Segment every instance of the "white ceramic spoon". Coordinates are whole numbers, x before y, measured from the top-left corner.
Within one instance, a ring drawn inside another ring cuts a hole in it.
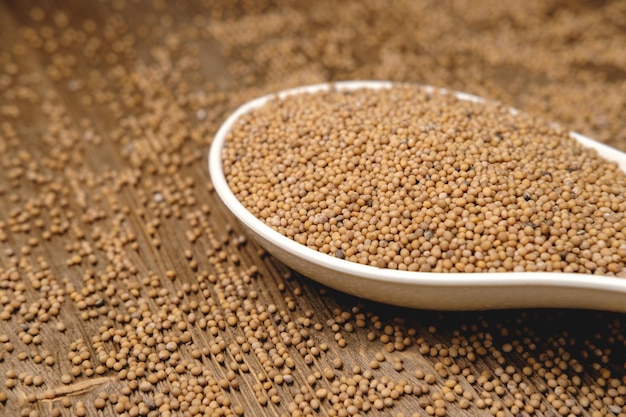
[[[364,81],[351,81],[301,87],[258,98],[242,105],[223,123],[213,140],[208,158],[210,176],[216,192],[226,206],[256,241],[279,260],[293,269],[327,286],[364,298],[384,303],[416,308],[450,310],[469,310],[536,307],[581,308],[626,312],[626,278],[570,273],[517,272],[495,273],[428,273],[393,270],[364,265],[326,255],[290,239],[261,222],[242,205],[230,189],[223,172],[222,153],[226,138],[235,121],[242,115],[265,104],[270,99],[298,93],[327,90],[332,87],[337,89],[388,88],[392,86],[392,82]],[[598,154],[609,160],[617,162],[622,170],[626,171],[626,154],[576,133],[570,135],[586,146],[597,150]],[[478,96],[455,92],[456,97],[464,100],[483,101]]]

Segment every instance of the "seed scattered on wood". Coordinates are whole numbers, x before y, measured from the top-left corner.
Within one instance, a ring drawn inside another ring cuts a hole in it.
[[[507,312],[453,315],[397,310],[355,300],[314,285],[276,264],[222,215],[205,170],[206,145],[224,119],[238,104],[265,92],[336,79],[390,79],[444,86],[502,100],[626,149],[623,76],[622,2],[603,2],[591,8],[568,2],[530,2],[523,9],[488,0],[458,10],[433,2],[340,2],[333,6],[256,3],[189,1],[169,2],[104,2],[91,11],[61,4],[33,7],[6,1],[7,36],[0,37],[0,366],[5,377],[0,396],[0,414],[23,416],[107,413],[132,416],[243,415],[256,402],[271,415],[412,415],[418,406],[431,415],[458,412],[504,415],[619,415],[624,412],[623,321],[619,315],[566,312]],[[429,154],[422,148],[423,184],[433,195],[415,234],[419,248],[401,252],[385,236],[402,227],[403,201],[388,202],[380,242],[388,241],[386,267],[405,265],[418,249],[431,270],[446,267],[478,271],[498,262],[502,246],[527,239],[516,255],[499,260],[502,268],[562,266],[618,275],[626,252],[612,243],[624,238],[619,199],[610,200],[612,183],[594,171],[586,179],[596,181],[588,191],[567,181],[589,174],[589,162],[545,168],[532,181],[502,153],[484,156],[503,159],[495,184],[477,162],[437,160],[441,143],[464,139],[455,132],[435,128],[455,122],[428,114],[434,125],[424,125],[416,139],[432,141]],[[376,184],[382,198],[412,186],[393,176],[416,167],[397,165],[380,166],[390,180]],[[502,150],[512,142],[512,159],[526,133],[507,127],[481,139]],[[323,211],[302,214],[319,230],[353,220]],[[355,255],[340,237],[330,233],[327,254],[348,260]],[[346,206],[365,211],[382,209],[348,189]],[[441,245],[462,237],[466,245],[478,235],[491,237],[463,251]],[[452,112],[448,107],[438,116],[455,115],[469,125],[478,123],[485,114]],[[497,202],[501,203],[457,226],[465,211]],[[351,140],[362,143],[359,164],[375,142],[360,132]],[[311,167],[314,174],[330,168],[322,148]],[[307,146],[338,140],[328,132],[305,142]],[[296,129],[302,136],[320,127],[304,123]],[[344,109],[334,114],[354,129]],[[517,234],[509,233],[511,218],[519,219]],[[270,221],[297,221],[278,212]],[[313,192],[311,206],[327,203]],[[557,196],[546,186],[560,182]],[[544,249],[535,259],[530,245]],[[598,222],[581,224],[581,214]],[[386,127],[361,125],[370,132]],[[457,235],[439,234],[457,227]]]

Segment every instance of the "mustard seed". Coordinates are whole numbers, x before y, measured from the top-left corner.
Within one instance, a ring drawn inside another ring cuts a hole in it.
[[[616,274],[603,267],[608,259],[617,259],[618,248],[626,245],[626,239],[613,233],[598,234],[582,228],[586,224],[603,224],[608,221],[599,208],[612,205],[607,213],[616,224],[624,220],[626,209],[623,186],[626,176],[615,164],[604,160],[556,127],[523,113],[515,113],[497,103],[463,101],[450,94],[428,92],[418,87],[397,85],[389,89],[323,92],[293,95],[273,100],[241,117],[229,134],[223,154],[224,170],[229,183],[243,204],[266,224],[295,241],[332,256],[378,267],[429,272],[532,271],[569,271]],[[620,275],[626,275],[626,266],[623,262],[612,268]],[[544,243],[550,239],[559,245],[547,253]],[[478,254],[470,260],[463,255],[471,247]],[[598,241],[606,241],[600,255]],[[580,256],[566,257],[576,249]],[[589,206],[588,197],[598,202]]]
[[[101,409],[105,408],[106,404],[106,401],[102,398],[96,398],[94,401],[94,407],[97,409]]]
[[[262,92],[338,79],[382,79],[443,85],[516,105],[625,150],[626,136],[622,2],[532,1],[524,8],[489,0],[462,7],[443,7],[437,2],[341,2],[329,7],[322,3],[175,1],[133,2],[114,0],[82,11],[69,4],[26,6],[5,2],[6,36],[0,37],[0,200],[0,363],[6,374],[0,414],[26,416],[95,413],[102,404],[121,416],[255,415],[255,398],[273,415],[309,416],[392,415],[444,414],[527,415],[623,415],[626,392],[621,352],[624,339],[622,317],[607,313],[531,311],[452,315],[398,310],[337,296],[334,292],[304,281],[252,244],[224,217],[202,166],[208,140],[232,108]],[[620,178],[596,156],[576,155],[565,133],[527,115],[512,118],[503,106],[461,104],[434,94],[428,100],[447,106],[401,123],[392,103],[378,100],[395,126],[354,122],[347,107],[334,113],[328,128],[314,119],[320,108],[305,101],[301,114],[284,113],[272,121],[297,127],[283,143],[295,155],[294,137],[302,138],[307,180],[284,177],[283,166],[262,167],[270,178],[286,182],[257,202],[296,241],[341,259],[395,269],[442,271],[556,270],[621,275],[625,256]],[[342,166],[340,151],[355,150]],[[268,190],[249,188],[249,199]],[[326,146],[344,139],[343,150]],[[557,141],[565,146],[539,147]],[[153,387],[143,393],[144,380]]]

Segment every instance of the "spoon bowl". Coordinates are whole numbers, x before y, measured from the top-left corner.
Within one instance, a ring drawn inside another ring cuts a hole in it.
[[[332,89],[345,90],[390,88],[394,83],[377,81],[350,81],[306,86],[288,90],[258,98],[242,105],[225,121],[216,134],[211,146],[208,158],[209,172],[216,193],[228,209],[256,242],[283,263],[306,276],[332,288],[360,297],[383,303],[415,308],[442,310],[475,310],[517,308],[576,308],[626,312],[626,278],[575,273],[549,272],[454,273],[413,272],[379,268],[336,258],[322,253],[294,241],[276,231],[258,219],[244,207],[230,189],[223,171],[222,152],[229,132],[238,118],[244,114],[263,105],[273,98],[302,93],[309,93]],[[626,154],[572,131],[569,135],[608,160],[617,162],[621,169],[626,172]],[[461,100],[484,101],[479,97],[460,92],[450,92]],[[426,90],[434,91],[434,87],[424,86]]]

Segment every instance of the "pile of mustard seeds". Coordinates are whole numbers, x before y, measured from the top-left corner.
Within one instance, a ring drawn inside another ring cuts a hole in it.
[[[460,100],[451,94],[428,92],[419,86],[397,85],[390,89],[322,92],[292,95],[282,99],[275,99],[241,117],[230,132],[223,155],[225,175],[233,191],[248,210],[277,231],[299,243],[335,257],[382,268],[429,272],[562,271],[626,276],[626,176],[615,163],[608,162],[564,132],[546,122],[495,103]]]
[[[465,417],[626,417],[625,315],[577,310],[519,310],[451,313],[394,308],[333,291],[293,272],[252,243],[212,190],[205,157],[218,126],[241,104],[266,93],[319,82],[355,79],[384,79],[441,86],[501,101],[626,150],[625,18],[626,2],[619,0],[500,0],[340,1],[198,0],[69,0],[61,2],[0,1],[0,415],[27,417],[209,417],[220,416],[289,417],[417,417],[434,416]]]

